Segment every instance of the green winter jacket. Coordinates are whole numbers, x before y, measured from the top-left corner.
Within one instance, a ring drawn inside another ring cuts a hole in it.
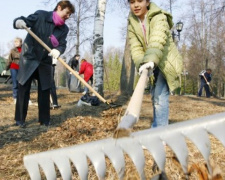
[[[130,44],[132,58],[137,69],[137,71],[142,64],[152,61],[156,64],[164,75],[167,81],[170,91],[173,91],[180,86],[180,78],[183,67],[183,61],[174,42],[173,41],[170,29],[173,27],[172,16],[168,13],[161,9],[155,4],[151,2],[150,4],[150,8],[147,14],[146,27],[146,43],[145,41],[142,30],[139,20],[136,16],[131,13],[129,17],[128,32]]]

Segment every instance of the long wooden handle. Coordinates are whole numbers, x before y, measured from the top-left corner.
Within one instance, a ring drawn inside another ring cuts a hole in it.
[[[211,92],[212,92],[212,87],[209,85],[207,80],[204,74],[203,75],[203,76],[206,82],[209,87]]]
[[[123,129],[127,129],[131,128],[138,122],[141,109],[141,107],[143,99],[145,87],[148,76],[148,70],[146,69],[144,69],[139,79],[134,91],[130,100],[128,106],[124,115],[121,119],[121,120],[117,128],[118,129],[120,129],[118,133],[121,134],[117,136],[122,136],[120,130]],[[122,135],[123,133],[125,131],[122,131]],[[125,132],[127,132],[126,130]]]
[[[64,61],[63,59],[59,57],[59,58],[56,59],[59,61],[78,79],[92,92],[104,103],[110,104],[103,98],[103,97],[88,84],[83,78],[79,76],[79,74],[75,71],[65,62]],[[49,52],[51,52],[51,50],[41,39],[28,28],[25,28],[26,31],[36,40]]]

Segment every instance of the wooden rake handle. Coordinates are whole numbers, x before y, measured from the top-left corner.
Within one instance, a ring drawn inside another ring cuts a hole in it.
[[[204,80],[205,78],[206,83],[208,83],[208,82],[204,74],[203,73]],[[207,84],[209,87],[211,92],[212,92],[212,87],[208,84]]]
[[[103,97],[88,84],[83,78],[79,76],[79,74],[75,71],[65,62],[64,61],[63,59],[59,57],[59,58],[56,59],[61,62],[63,65],[64,66],[78,79],[92,92],[104,103],[109,104]],[[26,26],[25,30],[36,40],[49,52],[51,52],[51,50],[41,39],[28,28]]]

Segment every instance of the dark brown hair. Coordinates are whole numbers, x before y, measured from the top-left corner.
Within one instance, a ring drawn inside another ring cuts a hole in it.
[[[68,8],[70,11],[72,15],[75,11],[75,9],[73,3],[72,5],[70,1],[66,0],[61,0],[63,1],[58,2],[54,10],[55,11],[56,11],[58,6],[59,6],[63,9],[62,10],[66,8]]]
[[[146,7],[148,8],[147,9],[149,10],[150,9],[150,5]],[[146,0],[146,1],[150,3],[150,0]],[[130,0],[128,0],[128,3],[130,3]]]

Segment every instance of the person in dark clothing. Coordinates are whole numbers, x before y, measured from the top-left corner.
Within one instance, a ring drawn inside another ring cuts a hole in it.
[[[70,59],[69,64],[72,69],[76,71],[79,71],[79,62],[80,56],[81,55],[77,54],[75,56]],[[69,72],[68,83],[68,87],[70,91],[71,89],[71,74],[73,73]]]
[[[200,84],[200,88],[198,92],[198,96],[201,97],[203,88],[205,89],[206,93],[206,97],[209,98],[210,98],[211,95],[209,85],[210,87],[210,82],[212,78],[211,75],[212,71],[211,69],[207,69],[199,73],[201,83]]]
[[[75,57],[71,59],[71,68],[76,71],[79,71],[79,62],[80,56],[81,55],[77,54],[74,56]]]
[[[36,40],[28,33],[22,46],[22,50],[19,65],[20,67],[17,78],[19,83],[18,90],[18,94],[16,104],[15,117],[16,125],[22,127],[26,127],[25,120],[27,115],[29,98],[30,91],[31,87],[31,83],[34,78],[37,79],[38,85],[38,99],[39,117],[39,121],[40,125],[50,126],[50,90],[52,83],[52,65],[57,59],[61,54],[63,54],[66,48],[66,39],[69,29],[65,23],[65,22],[75,10],[73,6],[70,1],[63,0],[58,3],[53,11],[47,12],[48,11],[39,10],[32,14],[27,17],[22,16],[15,19],[13,25],[15,29],[23,29],[29,27],[46,45],[52,49],[50,53]]]

